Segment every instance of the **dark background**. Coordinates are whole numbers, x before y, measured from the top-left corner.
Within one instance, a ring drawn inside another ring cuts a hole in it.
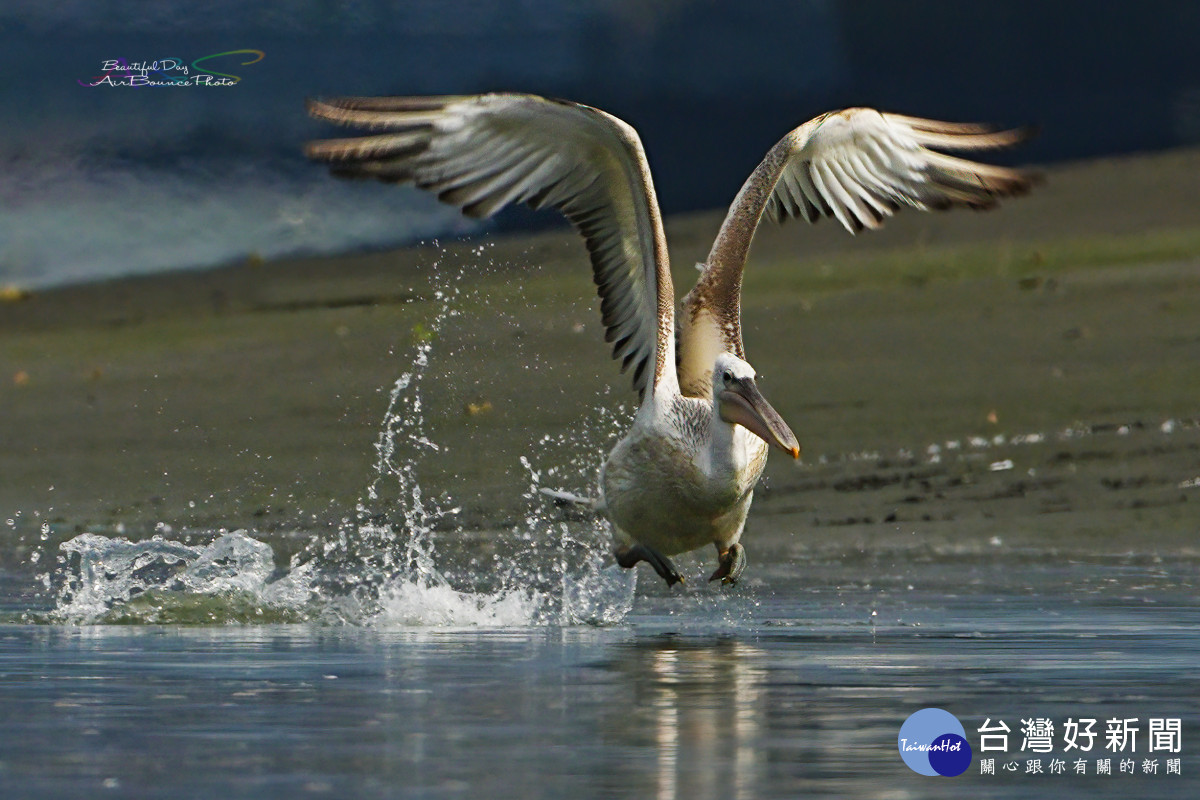
[[[273,180],[318,180],[299,154],[302,142],[335,130],[304,118],[303,99],[311,95],[459,93],[512,89],[569,98],[604,108],[632,123],[642,134],[667,213],[725,205],[765,150],[790,128],[825,110],[857,104],[952,120],[1041,125],[1041,137],[1004,158],[1044,163],[1200,143],[1200,3],[1156,1],[962,3],[931,0],[712,2],[705,0],[655,0],[342,2],[164,4],[155,2],[37,4],[29,0],[0,7],[0,56],[6,64],[0,162],[11,167],[0,181],[0,202],[20,202],[13,175],[41,175],[21,164],[61,155],[83,171],[99,164],[188,171],[200,164],[217,177],[252,162]],[[83,88],[77,81],[95,75],[106,58],[191,57],[249,47],[267,53],[261,63],[228,70],[244,77],[237,87],[205,90]],[[414,233],[397,228],[398,242]]]

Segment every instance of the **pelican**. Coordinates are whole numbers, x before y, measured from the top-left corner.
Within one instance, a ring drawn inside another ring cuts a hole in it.
[[[669,586],[684,580],[669,557],[713,544],[719,565],[709,580],[736,583],[747,565],[741,534],[770,446],[797,460],[801,451],[795,435],[760,392],[742,346],[740,284],[752,240],[764,212],[773,220],[834,218],[851,233],[877,228],[899,209],[991,208],[1003,197],[1025,193],[1036,178],[1030,173],[966,160],[934,150],[990,149],[1012,145],[1028,137],[1027,129],[1001,130],[982,125],[946,123],[858,107],[824,114],[787,133],[768,153],[735,196],[696,283],[681,304],[678,322],[663,225],[645,153],[633,127],[594,107],[525,94],[500,93],[470,96],[343,98],[308,101],[311,116],[374,133],[308,143],[305,154],[329,165],[336,176],[415,184],[470,216],[484,219],[514,203],[553,208],[564,214],[586,241],[612,356],[629,370],[641,401],[629,431],[612,450],[602,470],[596,507],[611,521],[614,559],[625,569],[646,560]]]

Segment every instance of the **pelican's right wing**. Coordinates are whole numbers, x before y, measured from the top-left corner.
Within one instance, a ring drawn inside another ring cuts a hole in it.
[[[488,217],[511,203],[553,207],[565,214],[585,239],[601,301],[607,341],[613,342],[613,357],[622,360],[622,370],[633,366],[635,387],[641,395],[667,377],[674,381],[674,301],[661,218],[643,149],[635,131],[623,121],[591,107],[518,93],[472,96],[310,99],[307,107],[312,117],[384,132],[375,135],[310,142],[305,150],[308,157],[329,163],[335,175],[412,183],[472,216]]]
[[[740,323],[740,296],[742,275],[752,240],[764,211],[776,223],[795,216],[814,224],[823,217],[836,218],[850,233],[877,228],[903,206],[925,211],[964,207],[988,210],[1001,198],[1026,193],[1037,179],[1035,174],[960,158],[930,149],[969,150],[995,149],[1015,144],[1031,136],[1031,129],[998,130],[984,125],[938,122],[860,107],[824,114],[791,131],[772,148],[745,183],[728,211],[698,282],[685,299],[681,325],[679,381],[685,394],[707,395],[714,356],[723,350],[744,357]]]
[[[776,146],[787,152],[765,210],[776,223],[790,217],[802,217],[812,224],[823,216],[834,217],[852,234],[867,228],[876,229],[902,205],[921,210],[944,210],[959,205],[979,210],[993,208],[1000,198],[1027,192],[1035,177],[1026,172],[962,159],[929,149],[978,150],[1007,147],[1025,140],[1033,133],[1028,127],[1001,131],[986,125],[943,122],[883,112],[867,108],[854,108],[822,115],[795,130]]]

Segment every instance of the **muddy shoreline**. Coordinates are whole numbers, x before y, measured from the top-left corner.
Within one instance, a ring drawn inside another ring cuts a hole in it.
[[[986,552],[998,547],[1097,555],[1197,555],[1200,534],[1200,332],[1200,150],[1060,167],[1037,194],[991,214],[907,215],[879,236],[849,237],[831,225],[763,231],[746,277],[746,346],[767,394],[806,445],[802,466],[772,462],[747,528],[786,532],[762,542],[768,554],[843,557],[870,551]],[[606,358],[583,248],[567,231],[383,253],[238,265],[43,291],[0,303],[0,395],[3,399],[0,514],[24,532],[48,522],[59,532],[246,529],[277,535],[334,528],[351,515],[374,475],[375,446],[392,384],[412,367],[417,347],[430,346],[430,364],[421,381],[424,432],[441,449],[420,455],[423,486],[463,508],[455,523],[475,537],[519,519],[530,478],[520,456],[576,491],[633,406],[626,382]],[[719,223],[719,213],[669,221],[678,295]]]

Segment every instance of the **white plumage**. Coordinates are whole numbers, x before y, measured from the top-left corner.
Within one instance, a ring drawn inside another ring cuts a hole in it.
[[[623,370],[630,369],[642,402],[630,430],[609,455],[601,479],[599,507],[614,525],[614,554],[623,567],[647,560],[669,584],[682,580],[668,556],[713,543],[720,563],[712,578],[735,583],[746,563],[740,536],[770,444],[798,458],[800,449],[790,429],[759,393],[741,341],[740,285],[752,238],[764,211],[773,219],[834,217],[851,233],[878,226],[899,209],[991,208],[1000,197],[1024,193],[1034,180],[1028,173],[966,161],[927,148],[980,149],[1010,145],[1028,136],[1026,130],[996,131],[982,126],[944,123],[858,108],[822,115],[786,134],[751,174],[732,204],[698,280],[683,302],[677,342],[675,304],[663,227],[646,158],[636,132],[622,120],[588,106],[518,93],[469,96],[334,99],[308,102],[312,116],[381,133],[309,143],[307,155],[330,164],[335,175],[415,184],[473,216],[490,216],[511,203],[559,209],[583,235],[590,257],[608,341]]]

